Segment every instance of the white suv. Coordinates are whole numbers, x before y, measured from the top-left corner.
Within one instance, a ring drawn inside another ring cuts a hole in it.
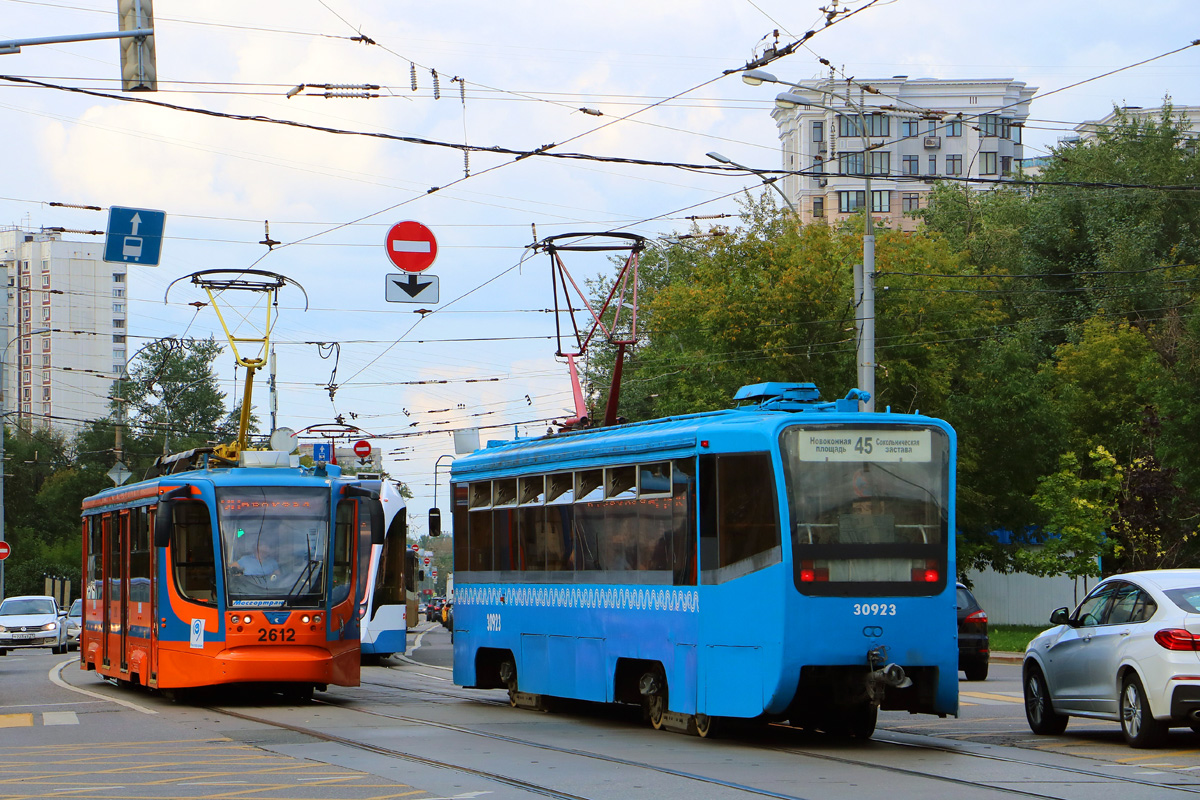
[[[68,648],[65,612],[60,611],[54,598],[49,596],[20,596],[5,599],[0,605],[0,655],[7,655],[7,649],[34,647],[49,647],[54,654],[65,654]]]

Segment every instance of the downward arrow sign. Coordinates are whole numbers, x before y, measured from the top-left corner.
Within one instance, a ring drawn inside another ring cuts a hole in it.
[[[411,297],[414,297],[430,285],[432,282],[420,283],[416,276],[410,276],[405,284],[400,281],[393,280],[394,284]]]
[[[138,232],[138,229],[141,223],[141,219],[139,214],[135,213],[131,219],[132,235],[136,236]]]

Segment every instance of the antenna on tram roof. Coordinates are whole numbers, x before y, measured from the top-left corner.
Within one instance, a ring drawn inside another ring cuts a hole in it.
[[[247,435],[250,412],[253,380],[255,371],[266,366],[270,347],[270,335],[272,327],[272,308],[278,309],[278,294],[280,289],[288,285],[298,287],[305,297],[305,312],[308,308],[308,295],[298,282],[277,273],[251,269],[213,269],[199,271],[179,278],[169,284],[164,295],[164,304],[173,285],[187,278],[195,285],[204,289],[229,341],[236,363],[247,369],[237,439],[234,443],[214,447],[215,456],[236,462],[241,451],[247,450]],[[217,302],[219,294],[227,291],[249,291],[267,296],[265,323],[262,336],[256,337],[235,336],[228,326]],[[257,355],[243,356],[238,349],[239,344],[258,345]]]

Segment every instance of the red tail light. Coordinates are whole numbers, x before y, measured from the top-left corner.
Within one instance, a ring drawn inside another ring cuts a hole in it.
[[[968,623],[981,623],[986,624],[988,620],[986,612],[982,610],[979,610],[967,616],[964,621]]]
[[[829,582],[829,571],[827,567],[816,567],[814,562],[810,561],[802,561],[801,566],[800,578],[801,582]]]
[[[1185,629],[1165,629],[1154,633],[1154,640],[1165,649],[1175,651],[1195,651],[1200,650],[1200,638]]]

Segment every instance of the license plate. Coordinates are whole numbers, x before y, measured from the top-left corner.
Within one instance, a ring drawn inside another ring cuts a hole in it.
[[[18,639],[32,639],[37,637],[37,633],[13,633],[11,638]]]

